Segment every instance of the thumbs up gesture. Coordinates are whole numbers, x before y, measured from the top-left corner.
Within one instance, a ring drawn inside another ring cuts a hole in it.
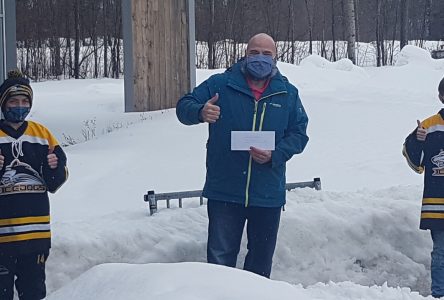
[[[51,169],[53,169],[57,168],[58,162],[58,158],[57,158],[56,154],[53,153],[53,149],[51,148],[49,148],[48,154],[47,156],[48,164]]]
[[[417,119],[417,124],[418,126],[416,136],[418,141],[425,141],[426,139],[427,134],[427,130],[423,128],[420,121],[418,120]]]
[[[210,123],[214,123],[219,119],[220,113],[220,107],[216,105],[217,102],[219,98],[219,96],[217,92],[210,100],[208,100],[202,109],[200,113],[200,117],[202,121]]]
[[[0,169],[2,169],[4,165],[4,157],[1,152],[1,149],[0,152]]]

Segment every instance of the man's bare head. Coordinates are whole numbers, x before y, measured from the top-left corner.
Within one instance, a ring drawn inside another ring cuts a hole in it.
[[[272,37],[267,34],[263,33],[259,33],[259,34],[254,35],[249,41],[247,46],[246,55],[252,55],[256,54],[271,55],[274,59],[276,56],[276,47],[275,42]]]

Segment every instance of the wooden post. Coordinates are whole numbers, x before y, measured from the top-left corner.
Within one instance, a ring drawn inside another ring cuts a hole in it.
[[[191,90],[195,84],[194,0],[130,0],[122,2],[124,45],[125,82],[125,112],[162,110],[175,107],[177,100],[185,93]]]

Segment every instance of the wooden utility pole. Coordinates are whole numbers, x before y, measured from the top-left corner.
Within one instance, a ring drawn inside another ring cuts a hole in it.
[[[125,112],[162,110],[175,107],[178,99],[185,93],[190,91],[195,84],[195,50],[194,27],[194,0],[128,0],[122,2],[122,15],[124,44],[125,84]]]

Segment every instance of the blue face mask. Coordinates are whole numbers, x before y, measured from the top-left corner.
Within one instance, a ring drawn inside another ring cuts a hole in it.
[[[268,55],[258,54],[247,56],[246,61],[246,70],[251,77],[255,80],[261,80],[268,79],[272,73],[275,64],[272,56]]]
[[[23,122],[29,113],[30,111],[30,107],[8,107],[4,112],[4,116],[6,121],[13,123],[18,123]]]

